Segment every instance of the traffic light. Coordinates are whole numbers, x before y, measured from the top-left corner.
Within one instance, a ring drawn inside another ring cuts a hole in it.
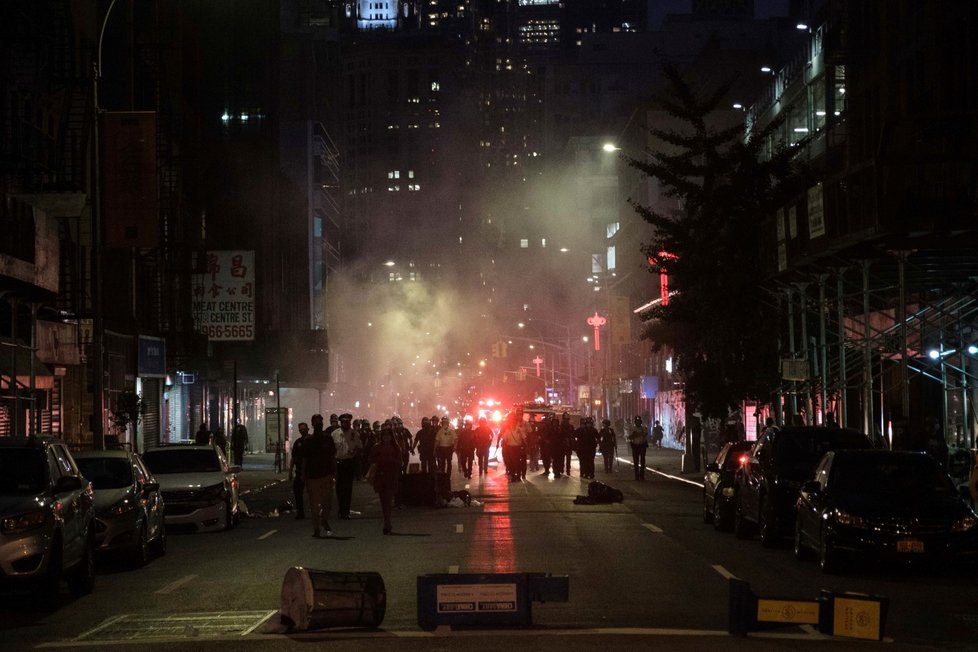
[[[492,357],[497,358],[501,357],[500,354],[500,342],[494,342],[491,346]]]
[[[492,357],[497,358],[503,358],[507,357],[507,342],[499,340],[501,341],[494,342],[491,346]]]

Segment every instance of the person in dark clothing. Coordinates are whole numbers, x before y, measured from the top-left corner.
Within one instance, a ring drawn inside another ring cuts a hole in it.
[[[664,438],[664,430],[659,421],[655,421],[652,431],[652,435],[653,447],[661,449],[662,447],[662,442]]]
[[[553,450],[556,437],[557,423],[555,415],[549,413],[541,424],[539,440],[540,453],[544,469],[543,475],[547,476],[551,471],[551,467],[554,466],[554,459]]]
[[[472,433],[476,456],[478,461],[480,475],[486,475],[488,468],[489,453],[494,435],[485,417],[480,417],[478,426]]]
[[[612,473],[614,469],[613,465],[617,455],[617,435],[615,431],[611,426],[611,421],[605,418],[602,422],[602,427],[599,433],[599,448],[603,458],[605,473]]]
[[[594,428],[592,417],[587,417],[584,421],[583,425],[575,431],[575,438],[577,446],[577,453],[579,460],[581,477],[587,479],[594,479],[595,457],[599,435],[598,431]]]
[[[361,447],[359,436],[352,428],[352,415],[347,413],[339,416],[339,428],[333,429],[331,433],[336,447],[336,491],[338,507],[338,515],[341,520],[348,520],[351,516],[351,505],[354,480],[357,476],[359,468],[359,455]]]
[[[458,432],[458,437],[456,445],[456,451],[459,461],[460,471],[465,478],[471,478],[475,446],[472,425],[470,420],[463,420],[462,426]]]
[[[559,450],[555,455],[561,455],[563,458],[563,468],[565,473],[570,477],[572,454],[575,447],[575,430],[570,420],[569,413],[563,413],[560,425],[560,432],[561,446]]]
[[[227,452],[227,440],[225,435],[223,429],[219,427],[214,430],[213,437],[213,444],[219,448],[226,456]]]
[[[384,522],[383,527],[383,534],[387,535],[392,532],[391,513],[401,471],[401,451],[395,439],[393,423],[386,422],[381,426],[379,441],[371,450],[370,463],[373,469],[371,481],[374,489],[380,500]]]
[[[302,458],[302,475],[309,503],[310,512],[314,527],[313,536],[318,538],[323,530],[328,537],[332,532],[328,520],[331,509],[333,490],[337,464],[335,443],[332,437],[323,430],[323,417],[317,414],[312,417],[313,433],[304,446]]]
[[[646,453],[648,446],[648,438],[646,430],[641,417],[636,416],[634,420],[634,424],[629,437],[629,441],[632,452],[633,465],[636,480],[644,480],[645,474],[645,469]]]
[[[412,436],[410,432],[404,425],[400,417],[396,416],[392,418],[392,422],[395,439],[401,452],[401,462],[402,466],[401,470],[402,474],[406,474],[408,470],[411,452],[413,454]]]
[[[422,426],[415,436],[414,445],[419,454],[422,473],[430,473],[435,471],[435,437],[438,427],[437,420],[433,425],[427,417],[422,419]]]
[[[289,465],[289,478],[293,483],[293,492],[296,510],[295,519],[301,519],[305,518],[304,502],[304,496],[305,488],[303,480],[302,471],[304,461],[305,447],[310,437],[308,425],[304,422],[297,425],[301,436],[292,443],[290,467]]]
[[[233,428],[232,435],[231,444],[234,464],[240,466],[243,464],[243,457],[248,439],[248,433],[246,427],[242,424],[238,424]]]
[[[194,444],[197,445],[207,445],[210,443],[210,439],[211,433],[203,422],[199,427],[198,431],[195,433]]]
[[[562,422],[555,418],[550,433],[550,451],[553,473],[555,478],[560,478],[564,473],[564,463],[565,457],[563,452],[565,448],[567,439],[567,432],[562,426]],[[569,420],[567,425],[570,427]]]

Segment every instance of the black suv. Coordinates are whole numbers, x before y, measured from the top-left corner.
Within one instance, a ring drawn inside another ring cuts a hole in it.
[[[5,589],[26,585],[39,585],[41,597],[46,603],[56,603],[62,578],[66,578],[73,595],[89,594],[94,587],[95,573],[94,557],[95,531],[94,491],[90,482],[84,478],[64,443],[50,437],[0,438],[0,583]]]
[[[836,449],[870,449],[874,446],[867,436],[855,430],[810,426],[769,430],[762,434],[751,450],[748,460],[735,472],[734,531],[739,538],[749,538],[757,528],[763,545],[770,547],[776,544],[784,534],[791,532],[796,518],[796,502],[803,483],[810,478],[815,468],[825,453]]]

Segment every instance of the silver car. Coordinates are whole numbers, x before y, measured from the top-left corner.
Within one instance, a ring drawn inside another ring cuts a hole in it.
[[[97,552],[109,554],[121,553],[128,556],[135,565],[141,566],[147,563],[153,554],[162,555],[166,549],[166,533],[164,517],[164,503],[158,483],[146,467],[138,454],[119,449],[114,450],[82,452],[75,455],[75,459],[84,476],[92,483],[95,489],[96,527]]]
[[[238,481],[237,477],[240,467],[229,465],[222,450],[214,445],[172,445],[145,451],[143,458],[145,463],[159,483],[165,506],[165,519],[168,527],[181,526],[201,531],[230,530],[238,520]]]
[[[38,597],[50,604],[56,603],[60,592],[61,578],[66,578],[73,594],[80,595],[93,591],[95,576],[94,554],[95,532],[94,490],[91,484],[80,472],[71,454],[63,443],[50,437],[13,438],[4,436],[0,441],[0,586],[6,589],[40,588]]]

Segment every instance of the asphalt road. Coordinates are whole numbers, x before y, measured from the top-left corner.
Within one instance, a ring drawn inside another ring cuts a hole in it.
[[[12,598],[0,601],[0,649],[9,650],[44,648],[133,649],[305,649],[311,642],[328,641],[332,650],[497,649],[503,644],[546,650],[673,649],[853,649],[886,644],[887,649],[978,649],[978,588],[972,568],[928,569],[856,566],[839,575],[824,576],[814,564],[795,561],[787,545],[773,550],[717,532],[702,522],[701,493],[695,474],[680,474],[678,452],[652,453],[645,482],[633,481],[630,465],[622,459],[621,472],[604,478],[599,457],[597,476],[624,491],[622,505],[574,505],[573,497],[587,492],[575,466],[572,477],[557,480],[530,471],[525,482],[511,485],[495,467],[482,481],[453,474],[453,489],[468,488],[477,503],[469,507],[403,508],[394,514],[394,536],[383,536],[378,502],[366,482],[355,485],[354,508],[363,514],[349,521],[332,520],[335,534],[329,539],[312,539],[310,523],[274,513],[291,492],[283,477],[256,464],[241,473],[246,502],[254,514],[231,532],[171,535],[166,555],[137,570],[103,561],[94,593],[76,600],[65,592],[57,609],[42,612]],[[535,572],[569,576],[570,601],[532,604],[533,627],[423,630],[418,627],[417,576],[433,573],[508,573]],[[728,635],[729,577],[745,579],[758,596],[813,600],[823,588],[888,597],[889,606],[884,643],[827,637],[806,626],[786,625],[739,637]],[[334,571],[374,571],[382,574],[387,590],[387,608],[381,631],[337,630],[285,633],[278,615],[283,576],[293,566]]]

